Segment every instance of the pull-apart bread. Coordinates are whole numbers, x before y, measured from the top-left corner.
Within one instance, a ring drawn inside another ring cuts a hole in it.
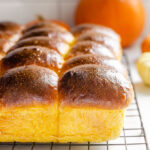
[[[125,68],[120,61],[122,54],[120,43],[120,38],[113,30],[101,26],[90,24],[84,24],[74,27],[69,31],[63,26],[55,22],[43,20],[26,27],[10,22],[0,22],[0,41],[2,58],[0,62],[0,142],[82,142],[101,142],[116,138],[119,136],[123,126],[124,114],[127,107],[131,102],[134,96],[132,86],[128,78],[128,74]],[[11,44],[6,51],[1,41],[5,41],[8,45],[10,41]],[[14,38],[17,34],[17,38]]]

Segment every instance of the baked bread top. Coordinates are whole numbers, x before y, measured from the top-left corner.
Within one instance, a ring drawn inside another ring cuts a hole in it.
[[[2,77],[0,79],[0,93],[1,105],[6,107],[13,106],[24,106],[38,104],[43,104],[52,103],[57,100],[57,88],[58,78],[57,74],[53,71],[44,67],[39,66],[35,65],[27,65],[29,66],[24,66],[18,67],[11,69],[4,73]]]
[[[41,21],[25,28],[22,32],[21,38],[10,48],[6,51],[6,55],[0,62],[1,69],[0,86],[0,101],[2,106],[10,107],[11,106],[24,106],[38,104],[51,104],[58,101],[58,107],[63,107],[67,106],[72,107],[84,107],[82,108],[91,107],[105,109],[123,109],[128,106],[133,98],[133,89],[128,77],[127,71],[120,61],[122,54],[122,50],[120,44],[120,38],[113,30],[101,26],[88,24],[80,25],[72,29],[72,33],[67,30],[64,26],[50,21]]]
[[[1,71],[2,73],[12,68],[22,66],[34,64],[36,65],[45,67],[55,71],[56,72],[58,72],[58,68],[59,70],[61,68],[64,61],[62,56],[56,51],[52,49],[47,48],[38,46],[27,46],[25,47],[21,47],[9,52],[1,61]]]

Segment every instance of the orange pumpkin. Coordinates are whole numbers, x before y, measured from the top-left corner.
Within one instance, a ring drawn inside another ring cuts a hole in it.
[[[145,52],[150,52],[150,35],[149,35],[143,40],[145,41],[143,41],[141,46],[143,54]]]
[[[144,26],[145,18],[145,13],[143,5],[141,0],[80,0],[79,4],[75,13],[75,20],[76,24],[87,23],[93,23],[103,25],[110,27],[116,31],[121,36],[122,40],[122,44],[124,47],[129,45],[133,43],[138,37],[142,31]]]

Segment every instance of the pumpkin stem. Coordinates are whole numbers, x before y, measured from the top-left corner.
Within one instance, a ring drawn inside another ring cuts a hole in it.
[[[45,21],[45,19],[42,15],[38,14],[36,16],[39,21]]]

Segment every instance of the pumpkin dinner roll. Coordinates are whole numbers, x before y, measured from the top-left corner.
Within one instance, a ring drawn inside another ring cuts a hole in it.
[[[111,58],[115,58],[114,54],[106,47],[101,44],[93,42],[94,41],[83,41],[75,43],[65,57],[66,61],[67,60],[73,57],[78,56],[85,54],[96,54],[102,56],[110,57]]]
[[[63,26],[65,25],[60,25],[57,23],[51,21],[45,20],[43,21],[41,21],[29,26],[25,29],[24,28],[23,34],[19,41],[17,42],[15,46],[14,46],[9,50],[11,51],[17,48],[28,46],[39,46],[44,47],[55,50],[56,51],[61,55],[63,56],[69,51],[70,47],[74,41],[74,36]]]
[[[68,50],[73,39],[73,35],[66,30],[57,25],[58,29],[53,25],[47,25],[48,29],[42,29],[38,26],[39,22],[32,28],[30,27],[28,32],[23,32],[22,38],[10,49],[0,63],[1,67],[0,88],[0,105],[1,109],[0,114],[0,142],[15,142],[13,141],[21,142],[58,142],[58,128],[59,124],[58,115],[58,92],[57,88],[58,80],[58,73],[64,61],[63,56]]]
[[[69,46],[69,45],[60,39],[51,39],[45,36],[40,36],[36,37],[32,37],[22,40],[18,41],[15,46],[14,46],[9,50],[11,51],[17,48],[27,46],[40,46],[56,50],[56,51],[62,55],[64,55],[68,52],[70,47]]]
[[[106,36],[102,35],[98,33],[86,33],[84,34],[83,34],[77,37],[77,41],[84,41],[89,40],[94,41],[98,43],[102,44],[106,47],[110,49],[110,52],[111,50],[114,54],[116,58],[116,59],[120,60],[122,56],[120,55],[122,55],[121,52],[122,52],[121,50],[121,46],[119,42],[118,41]]]
[[[0,31],[6,32],[10,31],[11,32],[17,33],[21,31],[19,30],[22,30],[23,27],[20,25],[14,22],[6,21],[2,21],[4,22],[0,22]]]
[[[108,28],[101,26],[89,24],[82,24],[77,26],[73,28],[72,27],[72,32],[76,37],[76,41],[93,41],[101,44],[109,49],[114,55],[116,59],[120,60],[122,56],[122,50],[120,42],[120,38],[119,35],[112,30]]]
[[[54,28],[38,28],[40,29],[35,29],[28,32],[23,35],[21,39],[25,39],[31,37],[43,36],[47,36],[51,39],[58,38],[62,39],[64,42],[68,43],[72,43],[74,39],[73,35],[68,31],[60,31]]]
[[[6,53],[14,44],[13,42],[3,39],[0,39],[0,60],[4,57]]]
[[[120,36],[115,32],[111,29],[107,27],[102,26],[93,24],[82,24],[78,25],[72,28],[71,31],[75,36],[76,37],[87,32],[94,33],[99,33],[106,36],[110,37],[118,41],[119,43],[120,41]]]
[[[28,46],[24,47],[21,47],[9,52],[1,61],[1,73],[3,73],[8,70],[12,68],[21,66],[34,64],[40,66],[46,67],[50,69],[55,71],[56,73],[61,68],[64,61],[62,56],[56,51],[52,49],[47,48],[38,46]]]
[[[126,108],[131,102],[133,98],[133,89],[131,84],[128,78],[128,74],[126,70],[119,60],[121,59],[122,53],[120,42],[120,37],[111,30],[100,26],[88,24],[84,24],[73,28],[72,31],[76,38],[76,41],[73,46],[70,50],[65,57],[65,61],[60,72],[60,76],[58,84],[59,110],[59,127],[58,132],[59,138],[59,142],[103,142],[112,139],[117,138],[120,134],[123,127],[124,117],[125,112]]]
[[[14,141],[23,142],[30,142],[34,141],[39,142],[47,142],[52,141],[56,142],[57,130],[57,84],[58,78],[57,74],[53,71],[49,69],[43,67],[32,65],[23,66],[11,69],[4,73],[0,80],[0,105],[1,109],[0,114],[0,142],[10,142]]]
[[[59,142],[85,142],[89,141],[94,142],[101,142],[113,139],[119,136],[123,126],[124,115],[126,107],[129,105],[133,98],[133,91],[131,83],[129,81],[123,74],[112,67],[103,67],[102,65],[87,64],[83,65],[80,65],[72,68],[66,71],[60,79],[58,84],[59,102]]]
[[[0,22],[0,59],[5,56],[5,54],[15,43],[20,37],[21,36],[21,32],[23,28],[22,26],[18,24],[13,22],[9,22],[3,21],[4,22]]]
[[[73,58],[66,61],[64,63],[61,69],[61,74],[62,74],[68,70],[74,67],[81,65],[90,64],[94,64],[98,65],[103,68],[106,69],[110,69],[112,68],[117,71],[122,73],[124,76],[128,78],[128,74],[126,69],[123,64],[113,58],[105,56],[93,54],[84,54],[82,55],[81,55],[74,57]]]
[[[26,33],[31,31],[31,30],[43,28],[51,28],[52,30],[52,28],[57,30],[60,31],[68,31],[64,26],[57,23],[53,21],[45,20],[41,21],[40,21],[31,25],[30,25],[24,29],[23,33],[25,34]]]

